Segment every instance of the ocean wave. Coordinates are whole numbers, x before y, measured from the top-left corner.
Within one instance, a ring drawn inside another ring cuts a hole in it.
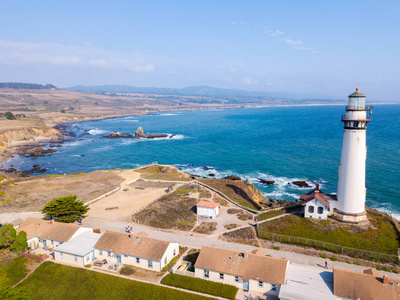
[[[106,133],[108,131],[98,129],[96,128],[97,129],[92,129],[88,131],[90,135],[98,135]]]
[[[183,165],[175,164],[177,165],[173,165],[176,167],[183,172],[184,172],[202,177],[215,178],[223,178],[229,175],[236,175],[229,171],[224,171],[218,170],[211,166],[207,166],[195,167],[191,165]],[[212,174],[215,176],[210,176],[210,174]]]
[[[251,181],[255,183],[260,183],[258,184],[264,185],[261,181],[260,179],[268,181],[273,181],[275,182],[273,186],[279,187],[281,189],[285,188],[286,189],[302,191],[306,190],[313,189],[316,187],[316,183],[313,181],[308,180],[304,178],[294,178],[282,177],[278,177],[268,174],[262,173],[258,173],[257,177],[250,178]],[[307,188],[300,187],[294,184],[291,183],[295,181],[304,181],[311,187],[305,187]],[[324,183],[328,183],[326,181],[322,181],[318,184],[320,184],[320,188],[324,188]]]
[[[161,116],[175,116],[180,114],[174,113],[162,113],[158,115]]]
[[[274,192],[267,193],[263,193],[263,196],[267,198],[269,198],[281,200],[294,200],[299,199],[299,195],[282,191],[272,191]],[[293,199],[290,199],[291,198]]]
[[[139,142],[161,141],[172,140],[179,140],[187,138],[186,136],[179,134],[175,135],[171,134],[166,134],[168,135],[167,137],[150,139],[142,138],[138,139],[134,138],[120,139],[120,141],[119,145],[128,145],[133,144]]]

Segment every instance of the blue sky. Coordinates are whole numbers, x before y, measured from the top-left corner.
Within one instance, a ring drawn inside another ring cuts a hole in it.
[[[209,85],[215,87],[314,94],[332,98],[344,98],[357,87],[372,100],[400,100],[400,1],[324,1],[108,1],[0,1],[0,81],[51,83],[59,87],[78,85],[124,84],[138,86],[172,87],[177,88],[196,85]]]

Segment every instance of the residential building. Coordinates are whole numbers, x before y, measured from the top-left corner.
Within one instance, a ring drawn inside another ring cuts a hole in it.
[[[254,291],[262,293],[266,293],[277,296],[281,285],[285,283],[285,279],[288,265],[288,260],[265,256],[261,251],[255,251],[251,253],[243,252],[220,248],[207,246],[203,246],[195,264],[195,277],[236,286],[245,290]]]
[[[66,262],[75,264],[83,266],[91,262],[96,259],[94,246],[98,241],[101,237],[101,234],[90,232],[84,232],[57,247],[53,249],[54,255],[55,260],[58,260],[62,262]]]
[[[93,228],[79,226],[75,224],[55,222],[54,220],[45,220],[37,218],[28,218],[16,229],[17,232],[24,231],[26,232],[28,245],[31,249],[35,249],[39,247],[43,248],[45,247],[50,248],[54,248],[85,232],[93,232]]]
[[[116,262],[130,265],[150,270],[159,271],[171,261],[179,252],[179,244],[177,243],[164,240],[147,237],[147,233],[140,233],[136,235],[120,232],[106,231],[94,246],[96,259],[107,259],[108,262]]]
[[[304,195],[300,195],[300,199],[302,200],[302,205],[304,208],[304,217],[306,218],[321,219],[326,220],[328,216],[332,215],[337,202],[334,196],[328,195],[319,190],[319,185],[317,185],[316,189]]]
[[[219,215],[219,203],[212,202],[208,201],[201,201],[196,204],[197,210],[197,215],[201,217],[206,217],[211,218],[213,219]]]
[[[400,300],[400,280],[391,279],[385,276],[381,276],[376,270],[370,269],[366,270],[362,273],[338,269],[334,269],[333,273],[334,283],[333,294],[340,300],[354,299],[369,300],[383,299],[388,300]]]

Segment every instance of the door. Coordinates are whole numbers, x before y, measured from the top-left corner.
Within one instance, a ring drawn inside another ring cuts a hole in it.
[[[95,251],[93,251],[92,254],[92,261],[95,260]]]
[[[249,290],[249,281],[243,281],[243,289],[245,290]]]
[[[121,255],[117,255],[117,262],[120,263],[121,263]]]
[[[45,239],[43,242],[43,247],[47,247],[47,243]]]

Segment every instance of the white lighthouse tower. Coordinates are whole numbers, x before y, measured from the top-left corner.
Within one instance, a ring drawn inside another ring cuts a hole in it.
[[[344,131],[341,156],[338,178],[337,199],[338,200],[335,211],[335,215],[338,219],[346,222],[357,223],[367,221],[367,215],[365,210],[366,192],[365,183],[366,161],[366,131],[367,123],[370,122],[370,117],[373,107],[365,104],[365,95],[359,92],[358,87],[355,93],[349,95],[349,101],[346,110],[346,114],[341,118],[344,123]]]

